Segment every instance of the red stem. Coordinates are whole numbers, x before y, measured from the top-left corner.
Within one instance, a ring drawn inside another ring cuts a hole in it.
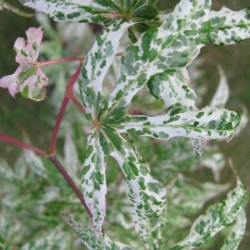
[[[0,140],[10,143],[14,145],[19,146],[19,147],[28,149],[42,156],[46,156],[47,154],[46,152],[36,147],[34,147],[34,146],[23,142],[9,137],[4,135],[0,134]]]
[[[62,58],[48,61],[42,62],[37,62],[37,66],[40,67],[41,67],[57,63],[59,63],[73,61],[78,61],[82,62],[84,59],[84,57],[69,57],[67,58]]]
[[[86,204],[85,200],[82,193],[78,188],[74,182],[65,169],[58,160],[56,156],[52,155],[53,156],[49,156],[48,158],[58,170],[63,177],[64,178],[75,193],[87,211],[90,215],[92,217],[91,213],[89,209]]]
[[[66,88],[66,92],[60,109],[53,132],[51,140],[50,149],[50,153],[53,154],[56,152],[56,144],[58,135],[63,118],[68,105],[70,99],[80,108],[83,113],[85,113],[85,109],[76,99],[73,94],[73,93],[72,89],[76,81],[79,76],[81,69],[81,64],[80,64],[75,73],[70,79],[68,83]]]

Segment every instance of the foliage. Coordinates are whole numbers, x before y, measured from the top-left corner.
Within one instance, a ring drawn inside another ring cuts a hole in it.
[[[85,127],[87,140],[81,182],[78,177],[82,158],[77,154],[83,148],[78,141],[75,146],[72,139],[67,133],[64,161],[75,182],[81,185],[84,198],[91,215],[93,228],[79,224],[71,216],[66,216],[66,221],[77,232],[87,249],[189,249],[202,246],[215,235],[227,227],[233,225],[222,248],[236,250],[244,233],[245,218],[244,209],[247,199],[246,189],[237,176],[237,187],[230,192],[225,200],[209,206],[205,213],[193,221],[189,234],[185,228],[192,224],[190,217],[201,212],[207,202],[228,189],[228,184],[198,183],[187,176],[204,165],[212,170],[217,182],[225,162],[224,156],[207,140],[230,140],[242,125],[240,114],[224,108],[229,96],[227,81],[223,69],[219,68],[221,79],[219,86],[209,106],[201,109],[197,107],[196,95],[189,78],[187,68],[198,56],[202,47],[208,42],[221,45],[234,44],[250,36],[249,10],[234,11],[224,8],[219,11],[211,11],[211,0],[181,0],[172,12],[159,14],[154,0],[107,1],[99,0],[86,1],[32,0],[20,0],[24,5],[47,14],[56,21],[91,22],[105,25],[102,31],[98,33],[92,47],[82,63],[79,79],[79,93],[84,107],[86,120],[81,121],[82,115],[69,115],[64,126],[75,134],[79,132],[75,126]],[[72,249],[75,245],[75,236],[71,237],[58,212],[49,208],[59,202],[58,208],[67,214],[72,213],[74,217],[88,219],[81,212],[78,204],[48,165],[33,154],[26,152],[13,170],[3,162],[3,179],[6,185],[1,194],[5,197],[1,210],[4,215],[1,220],[3,245],[8,250],[9,240],[16,231],[8,231],[8,209],[23,211],[10,220],[20,220],[18,226],[22,227],[25,220],[34,217],[42,221],[25,230],[29,235],[22,236],[32,241],[20,249],[57,249],[60,243],[60,249]],[[37,62],[39,46],[41,42],[42,29],[36,29],[39,33],[37,46],[30,46],[29,31],[27,45],[19,39],[16,44],[17,54],[17,62],[22,65],[26,50],[33,55],[31,64],[27,63],[20,73],[12,75],[20,81],[10,80],[10,84],[15,83],[15,92],[21,91],[23,96],[33,99],[44,99],[33,97],[34,86],[40,89],[47,85],[47,79],[40,87],[35,79],[29,84],[24,82],[31,77],[36,77],[42,63]],[[50,39],[42,46],[41,51],[45,56],[50,57],[50,49],[55,48],[53,56],[62,56],[63,52],[60,35],[55,33],[47,18],[39,15],[38,19],[43,24],[45,32]],[[133,113],[133,102],[136,98],[144,100],[155,98],[154,102],[160,101],[162,108],[145,112]],[[32,230],[42,231],[43,225],[51,229],[42,233],[40,238],[32,238]],[[59,80],[70,74],[71,69],[56,65],[61,72]],[[10,94],[15,95],[11,87],[4,76],[0,81],[0,86],[9,88]],[[26,193],[27,188],[39,176],[34,187],[35,191]],[[54,99],[58,100],[62,93],[58,87],[54,93]],[[29,72],[24,81],[20,80],[20,74]],[[47,73],[53,79],[55,73],[54,69]],[[16,244],[22,244],[21,239],[11,239]],[[122,41],[130,33],[131,41]],[[148,91],[147,95],[140,96],[141,91]],[[26,208],[30,213],[22,215]],[[46,191],[52,183],[53,189]],[[88,37],[94,37],[90,30]],[[66,23],[63,29],[72,24]],[[180,231],[179,235],[174,234],[176,230]],[[115,240],[111,240],[107,235],[112,236]],[[103,226],[108,229],[103,233]],[[17,174],[22,169],[22,175]]]

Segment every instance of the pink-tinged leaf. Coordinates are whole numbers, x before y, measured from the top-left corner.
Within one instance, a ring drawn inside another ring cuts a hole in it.
[[[18,86],[17,84],[17,80],[19,73],[20,75],[21,70],[19,67],[15,72],[14,74],[2,77],[1,79],[0,77],[0,87],[4,88],[8,88],[8,90],[12,97],[15,97],[16,93],[19,92]]]
[[[14,44],[14,48],[17,54],[16,57],[16,62],[20,64],[21,66],[28,67],[32,64],[36,64],[37,58],[38,60],[39,50],[43,36],[43,32],[41,27],[37,28],[31,27],[26,31],[27,41],[26,41],[22,38],[18,38]]]
[[[48,79],[47,77],[40,68],[36,69],[35,67],[29,69],[31,73],[30,74],[23,82],[19,81],[20,87],[20,93],[21,91],[23,97],[31,99],[36,101],[40,101],[44,99],[46,95],[46,91],[44,87],[48,85]],[[18,77],[20,80],[20,73]],[[32,70],[36,71],[35,72],[34,74]],[[23,73],[22,71],[21,74]]]
[[[27,37],[27,41],[22,38],[18,38],[14,44],[14,48],[16,52],[16,60],[20,65],[14,74],[7,76],[2,77],[0,80],[0,87],[8,88],[10,94],[15,97],[16,93],[21,92],[22,96],[36,101],[40,101],[44,99],[46,95],[46,90],[44,87],[48,85],[48,78],[44,73],[39,66],[37,62],[39,51],[43,36],[43,32],[41,27],[39,28],[29,28],[26,32]]]

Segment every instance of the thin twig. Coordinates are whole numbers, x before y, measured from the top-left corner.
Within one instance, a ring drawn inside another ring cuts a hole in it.
[[[61,125],[63,118],[69,102],[69,98],[65,96],[62,103],[59,113],[57,117],[57,118],[53,131],[51,139],[50,148],[50,152],[51,154],[55,154],[56,150],[56,146],[58,135]]]
[[[51,154],[55,154],[56,150],[56,144],[58,135],[61,125],[62,121],[68,105],[70,98],[85,114],[85,110],[84,108],[76,99],[73,94],[73,93],[72,89],[80,73],[81,69],[81,64],[80,64],[75,73],[70,79],[67,85],[66,92],[60,109],[54,128],[51,139],[50,148],[50,152]],[[68,96],[68,92],[71,94],[69,94],[71,97]]]
[[[21,141],[17,140],[7,136],[0,134],[0,140],[7,142],[14,145],[18,146],[22,148],[25,148],[34,152],[38,154],[38,155],[45,156],[48,154],[44,151],[30,144],[25,143]]]
[[[41,62],[37,62],[37,66],[40,67],[41,67],[53,64],[65,62],[74,61],[78,61],[82,62],[84,59],[84,57],[66,57],[68,58],[63,58],[47,61]]]
[[[54,155],[50,155],[52,156],[47,157],[53,164],[58,170],[63,177],[67,182],[71,188],[77,196],[87,211],[90,215],[92,217],[91,213],[89,209],[86,204],[85,200],[82,193],[78,188],[74,182],[65,169],[58,160],[56,156]]]

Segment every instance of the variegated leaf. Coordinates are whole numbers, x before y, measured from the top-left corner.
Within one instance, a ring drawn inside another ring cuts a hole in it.
[[[26,6],[35,9],[36,11],[43,12],[47,14],[56,21],[73,21],[90,23],[91,22],[103,24],[111,23],[112,19],[129,19],[129,18],[137,20],[144,19],[151,19],[155,17],[158,13],[157,9],[152,4],[156,1],[146,0],[139,0],[141,1],[133,0],[131,1],[95,0],[32,0],[18,0]]]
[[[128,26],[133,24],[125,23],[121,24],[115,23],[99,34],[96,41],[88,55],[82,67],[81,76],[79,80],[80,88],[84,105],[88,113],[91,114],[94,121],[99,116],[97,112],[101,112],[99,109],[102,103],[105,109],[106,104],[103,95],[103,90],[102,86],[104,78],[111,65],[118,50],[119,42],[125,31]]]
[[[229,98],[230,92],[227,79],[224,70],[220,67],[219,66],[220,80],[219,85],[217,89],[215,94],[212,99],[209,106],[214,107],[220,108],[224,108]]]
[[[235,112],[222,109],[211,108],[207,107],[200,110],[188,111],[180,107],[175,108],[170,110],[167,114],[153,117],[143,116],[128,116],[124,118],[122,123],[117,124],[117,131],[121,133],[127,133],[151,137],[165,140],[174,137],[184,137],[200,139],[230,139],[238,127],[240,120],[240,116]]]
[[[18,8],[14,6],[9,3],[5,2],[5,0],[0,0],[0,11],[4,10],[8,10],[13,12],[14,13],[23,17],[25,17],[29,18],[33,17],[33,14],[29,13],[27,13]]]
[[[166,209],[166,188],[159,182],[153,179],[150,174],[147,165],[143,160],[139,160],[133,150],[124,139],[111,128],[105,127],[103,130],[106,140],[113,146],[110,149],[110,154],[118,163],[123,173],[126,182],[128,186],[127,189],[127,194],[130,202],[131,210],[131,215],[134,223],[135,229],[141,239],[147,248],[148,249],[154,248],[158,249],[161,238],[161,227],[164,222],[164,218]]]
[[[196,182],[181,175],[178,181],[177,181],[172,189],[170,189],[168,197],[169,202],[169,206],[173,207],[177,213],[178,210],[182,215],[193,215],[198,213],[203,207],[205,203],[219,195],[228,190],[229,186],[228,184],[215,184],[207,182],[203,183]]]
[[[194,90],[190,86],[190,79],[187,70],[183,69],[182,71],[169,72],[165,72],[161,74],[158,74],[154,76],[149,80],[148,85],[150,92],[157,98],[162,98],[165,104],[165,109],[167,110],[175,106],[182,106],[190,110],[195,110],[197,109],[195,104],[196,100],[196,95]],[[195,152],[200,156],[202,155],[202,143],[200,139],[194,138],[190,139],[192,145]]]
[[[205,39],[205,34],[201,31],[203,24],[207,20],[210,9],[211,1],[209,0],[182,0],[171,14],[168,14],[160,27],[151,27],[137,43],[128,47],[122,59],[121,71],[121,75],[119,80],[117,86],[111,94],[111,99],[109,103],[108,120],[116,120],[116,117],[121,117],[125,112],[133,97],[145,84],[150,78],[156,74],[164,72],[168,70],[177,70],[182,69],[185,67],[197,57]]]
[[[212,152],[208,150],[203,156],[202,161],[202,165],[203,165],[208,168],[213,172],[215,181],[218,182],[220,179],[220,174],[222,170],[225,165],[226,161],[224,156],[223,154],[216,151],[214,152],[213,150]]]
[[[106,176],[105,172],[106,168],[105,164],[104,153],[101,146],[98,132],[95,131],[88,135],[88,139],[87,141],[88,145],[87,147],[84,165],[82,172],[82,187],[84,198],[85,196],[86,203],[92,215],[93,224],[96,232],[96,234],[98,237],[101,233],[106,211],[106,194],[107,190],[106,183]]]
[[[181,71],[175,71],[171,72],[165,72],[161,74],[157,74],[150,79],[148,83],[148,86],[152,95],[163,100],[165,104],[165,108],[168,109],[175,105],[179,105],[187,108],[188,109],[195,109],[196,94],[193,89],[189,86],[189,81],[185,76],[185,72]]]
[[[242,240],[245,233],[247,221],[246,214],[246,213],[243,208],[239,213],[235,223],[230,229],[230,233],[229,234],[226,238],[221,250],[237,250],[241,241]]]
[[[70,235],[66,235],[63,231],[63,228],[59,226],[59,227],[53,229],[53,231],[46,233],[48,234],[44,236],[36,239],[26,244],[19,248],[21,250],[55,250],[61,248],[59,249],[65,250],[69,249],[70,245],[66,243],[70,242]]]
[[[94,231],[87,226],[84,226],[76,222],[70,217],[68,218],[66,218],[66,219],[68,223],[72,228],[80,237],[84,245],[90,250],[128,250],[133,249],[128,246],[122,243],[111,240],[107,235],[103,234],[102,234],[98,240],[95,238],[95,234]]]
[[[204,244],[216,234],[236,221],[239,214],[243,208],[246,204],[247,200],[247,192],[246,188],[238,178],[237,181],[237,187],[230,192],[229,192],[227,197],[224,201],[215,204],[209,207],[206,214],[201,216],[196,219],[192,226],[188,236],[183,240],[174,246],[169,249],[173,250],[179,250],[183,249],[187,250],[202,246]]]
[[[210,21],[210,36],[209,38],[210,42],[221,45],[228,45],[238,43],[247,38],[250,38],[250,10],[246,9],[235,11],[229,9],[224,7],[219,11],[212,11],[210,15],[211,20]]]

